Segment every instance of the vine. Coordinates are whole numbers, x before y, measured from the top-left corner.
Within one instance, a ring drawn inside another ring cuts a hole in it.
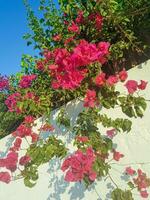
[[[33,187],[36,183],[38,179],[38,168],[56,157],[62,160],[61,170],[65,173],[64,178],[67,182],[83,182],[88,188],[95,180],[101,180],[102,177],[109,178],[115,187],[111,194],[112,200],[133,200],[132,190],[136,189],[144,199],[148,197],[147,189],[150,185],[150,180],[144,172],[140,169],[135,170],[128,166],[123,173],[129,176],[130,180],[127,184],[127,188],[124,190],[118,187],[118,185],[111,176],[112,160],[119,162],[125,155],[114,148],[113,139],[120,132],[131,132],[132,123],[129,118],[142,118],[147,106],[145,98],[140,96],[140,91],[145,90],[147,86],[148,82],[144,80],[138,81],[128,79],[128,74],[125,68],[120,69],[113,66],[115,70],[109,71],[109,63],[114,64],[114,60],[118,60],[124,57],[123,51],[131,47],[136,49],[137,44],[137,39],[133,33],[126,25],[133,21],[126,16],[119,18],[120,14],[116,14],[122,6],[118,2],[109,0],[104,2],[98,1],[81,1],[78,3],[74,0],[69,2],[65,0],[60,1],[60,12],[56,9],[51,1],[49,6],[45,6],[45,0],[41,1],[40,10],[44,11],[44,17],[39,22],[27,3],[28,17],[34,34],[32,38],[35,42],[35,47],[41,49],[41,57],[35,59],[29,56],[23,57],[22,64],[22,72],[9,81],[3,77],[0,80],[0,88],[7,96],[5,103],[9,111],[23,117],[22,122],[12,134],[14,141],[6,156],[0,159],[0,168],[4,169],[0,173],[0,181],[8,183],[19,178],[24,178],[24,184],[28,187]],[[55,127],[49,122],[49,118],[52,111],[61,107],[55,120],[57,125],[65,127],[70,134],[74,135],[73,144],[75,148],[74,152],[70,154],[69,150],[65,145],[63,141],[59,139],[59,132],[56,137],[53,133]],[[65,108],[66,104],[75,99],[80,100],[83,104],[84,109],[80,112],[74,126],[71,122]],[[104,109],[115,109],[120,106],[122,112],[128,117],[126,118],[119,118],[113,119],[101,112]],[[36,121],[40,116],[46,121],[41,126],[38,131],[34,131],[34,126],[36,126]],[[126,91],[123,95],[116,88],[116,84],[120,82]],[[107,24],[112,24],[119,28],[120,32],[115,35],[113,26],[110,32]],[[106,133],[101,133],[98,127],[99,124],[108,129]],[[22,156],[22,144],[26,141],[27,147],[24,154]],[[48,138],[44,139],[42,132],[49,132]],[[113,43],[113,39],[122,37],[123,32],[123,39]],[[130,1],[127,1],[124,12],[129,7]],[[49,26],[49,30],[42,29],[41,24],[45,27]],[[6,93],[6,87],[10,87],[10,92]],[[25,35],[26,40],[32,37],[30,35]],[[112,38],[108,37],[111,32]]]

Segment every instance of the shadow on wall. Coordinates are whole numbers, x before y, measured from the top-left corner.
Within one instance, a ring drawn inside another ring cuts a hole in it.
[[[86,188],[85,187],[83,183],[78,183],[80,182],[74,183],[69,183],[64,180],[64,174],[61,170],[61,162],[59,159],[55,158],[49,162],[49,168],[47,172],[50,174],[50,178],[49,185],[50,193],[47,199],[48,200],[61,200],[65,199],[64,195],[68,195],[70,200],[80,200],[85,199],[85,191],[89,191],[87,192],[94,191],[96,194],[97,198],[93,199],[96,200],[102,200],[95,188],[96,184],[97,183],[93,183],[88,189]],[[72,142],[73,140],[75,135],[74,134],[70,129],[69,131],[62,126],[58,127],[56,123],[56,118],[59,112],[59,108],[58,110],[56,110],[52,113],[50,121],[53,126],[55,127],[55,131],[52,133],[56,136],[57,136],[63,140],[70,151],[69,154],[75,151],[75,146],[74,148]],[[69,103],[68,103],[65,109],[69,117],[70,117],[71,127],[75,125],[78,116],[81,111],[83,111],[84,107],[83,106],[83,102],[75,100]],[[46,132],[42,135],[45,140],[49,135],[50,134]],[[110,193],[106,195],[106,200],[112,199],[110,197]],[[108,188],[110,189],[114,188],[112,187],[113,188]]]
[[[14,139],[13,137],[8,137],[10,138],[7,138],[5,145],[5,150],[4,151],[0,151],[0,158],[2,158],[6,156],[9,150],[13,143]]]
[[[53,200],[51,199],[58,200],[62,200],[62,195],[67,193],[69,194],[71,200],[83,199],[84,197],[85,186],[81,183],[73,183],[71,184],[67,182],[64,179],[64,175],[60,169],[61,167],[61,162],[60,160],[56,158],[49,162],[49,168],[47,172],[50,174],[50,182],[49,186],[50,190],[50,194],[47,200]],[[59,108],[52,113],[50,121],[53,126],[55,127],[55,131],[52,133],[62,139],[66,144],[67,147],[72,141],[74,137],[74,133],[72,131],[68,131],[65,127],[61,126],[62,127],[58,127],[56,123],[56,118],[59,112]],[[71,125],[72,126],[76,123],[77,117],[79,113],[83,110],[83,103],[75,100],[74,101],[67,104],[66,109],[65,109],[70,119]],[[44,139],[46,139],[49,135],[50,134],[45,132],[44,135],[45,136]],[[71,150],[69,153],[72,151],[74,151],[74,147],[72,146]],[[54,171],[53,172],[53,173],[50,172]]]

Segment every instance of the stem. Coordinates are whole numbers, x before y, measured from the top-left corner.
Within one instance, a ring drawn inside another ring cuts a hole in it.
[[[109,173],[108,174],[108,175],[113,184],[118,188],[118,186],[113,179]]]
[[[99,198],[101,199],[101,198],[96,189],[95,187],[94,189]]]
[[[136,165],[149,165],[150,163],[150,162],[145,162],[147,163],[130,163],[124,164],[112,163],[109,164],[113,165],[115,164],[121,166]]]
[[[28,145],[30,146],[30,145],[26,137],[25,138],[25,139]]]
[[[111,162],[113,159],[114,158],[110,159],[107,163],[106,161],[107,164]]]

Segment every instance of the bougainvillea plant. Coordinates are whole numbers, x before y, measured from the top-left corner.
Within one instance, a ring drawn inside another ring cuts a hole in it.
[[[61,28],[55,30],[52,38],[53,42],[50,44],[50,48],[44,48],[41,53],[42,57],[32,62],[34,66],[29,73],[25,73],[18,77],[16,82],[8,83],[8,80],[4,78],[0,79],[0,90],[4,89],[9,85],[15,86],[12,91],[7,97],[5,102],[10,112],[15,112],[24,117],[24,121],[20,125],[12,134],[14,141],[6,156],[0,159],[0,181],[7,183],[22,177],[26,186],[31,187],[35,185],[38,178],[38,167],[56,157],[62,159],[62,164],[61,169],[64,173],[64,179],[68,182],[83,182],[87,187],[102,177],[109,177],[116,187],[112,192],[111,196],[113,200],[133,200],[132,192],[133,188],[139,191],[141,197],[146,198],[148,197],[147,189],[150,185],[150,180],[147,176],[141,169],[135,170],[129,166],[125,169],[125,173],[130,176],[131,180],[127,185],[127,190],[123,190],[114,183],[110,174],[111,162],[108,162],[109,159],[119,162],[125,155],[113,147],[113,138],[120,132],[130,132],[132,123],[129,119],[118,118],[112,119],[100,112],[103,107],[107,109],[114,108],[118,105],[124,114],[130,117],[142,117],[146,107],[146,100],[138,94],[141,90],[145,90],[148,83],[146,80],[137,81],[128,79],[128,72],[124,69],[117,71],[117,69],[113,75],[102,69],[111,57],[111,42],[102,40],[104,39],[99,35],[105,26],[105,18],[98,8],[99,1],[94,1],[97,5],[94,10],[89,9],[87,13],[80,9],[75,9],[72,17],[67,13],[63,13],[57,17],[63,22]],[[43,131],[53,132],[54,128],[49,121],[51,111],[61,106],[63,106],[56,120],[57,124],[64,126],[75,135],[74,140],[75,152],[70,155],[68,150],[62,141],[53,135],[44,140],[41,136]],[[64,106],[73,99],[77,99],[83,102],[84,109],[78,116],[76,123],[72,126]],[[45,118],[45,123],[39,128],[38,132],[32,131],[35,124],[35,120],[42,116]],[[126,90],[126,95],[116,90],[116,85],[120,81]],[[97,126],[100,122],[104,127],[108,129],[105,135],[99,132]],[[23,141],[26,141],[28,146],[24,154],[21,153]]]

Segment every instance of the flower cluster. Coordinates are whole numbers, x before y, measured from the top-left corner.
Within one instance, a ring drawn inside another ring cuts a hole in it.
[[[22,139],[17,137],[14,142],[12,148],[11,146],[10,150],[15,152],[20,150],[22,142]]]
[[[113,139],[113,138],[116,134],[116,129],[109,129],[111,130],[107,130],[106,135],[107,133],[107,137],[111,138],[109,139]]]
[[[69,157],[63,162],[62,167],[61,166],[62,171],[64,171],[68,170],[65,176],[65,180],[69,182],[73,182],[80,181],[84,179],[84,177],[88,177],[90,179],[88,180],[94,181],[96,178],[96,173],[93,169],[93,164],[95,160],[95,156],[92,148],[89,147],[84,154],[81,150],[77,150],[74,154]]]
[[[25,124],[29,124],[30,125],[34,123],[35,119],[33,116],[29,115],[27,116],[25,116],[24,122]]]
[[[81,10],[79,10],[77,14],[77,16],[75,20],[76,21],[71,21],[71,23],[69,23],[66,19],[64,22],[65,25],[68,25],[69,24],[68,28],[68,32],[75,33],[79,34],[80,32],[80,27],[81,25],[85,25],[90,23],[90,26],[93,26],[97,31],[101,31],[102,30],[103,22],[103,16],[97,12],[98,13],[89,13],[89,15],[88,16],[84,16],[84,12]],[[67,14],[63,15],[66,16],[66,15]]]
[[[81,40],[77,46],[73,48],[73,49],[70,53],[67,49],[63,48],[56,49],[52,52],[46,51],[44,54],[45,58],[46,59],[37,63],[37,68],[40,70],[46,70],[45,64],[48,67],[50,75],[53,77],[52,86],[55,89],[61,88],[66,89],[74,89],[80,86],[80,85],[82,81],[85,77],[88,71],[88,70],[87,66],[91,64],[97,62],[101,62],[99,63],[104,64],[109,53],[109,48],[110,44],[106,42],[101,42],[97,45],[92,43],[88,43],[87,41],[83,40]]]
[[[22,76],[22,77],[19,83],[19,87],[22,88],[27,88],[31,86],[33,80],[34,80],[38,77],[34,74],[30,75],[26,75]]]
[[[82,10],[79,10],[78,13],[77,18],[76,16],[75,22],[78,24],[83,24],[84,22],[84,18],[83,14],[84,14]]]
[[[0,168],[5,168],[11,172],[11,173],[16,171],[18,165],[24,166],[30,162],[31,160],[30,156],[28,155],[27,154],[19,158],[19,154],[18,153],[21,147],[22,141],[22,139],[28,137],[26,136],[30,136],[32,138],[32,142],[36,142],[38,139],[38,135],[33,132],[32,130],[32,126],[34,119],[32,116],[26,116],[24,122],[18,127],[16,131],[12,133],[12,136],[15,137],[12,147],[10,147],[9,151],[6,157],[0,159]],[[9,172],[0,172],[0,181],[7,183],[9,183],[11,180],[11,176]]]
[[[5,158],[1,158],[0,161],[0,166],[1,168],[5,168],[10,171],[4,171],[0,172],[0,181],[3,182],[7,183],[8,184],[11,180],[11,173],[16,171],[18,166],[19,165],[26,166],[24,165],[28,164],[31,160],[30,156],[26,155],[22,156],[19,160],[19,156],[17,152],[11,151],[10,151]]]
[[[139,85],[138,82],[134,80],[128,80],[125,85],[125,86],[127,89],[129,94],[132,94],[138,90],[136,89],[145,90],[146,86],[147,86],[148,82],[147,82],[143,80],[142,79]]]
[[[0,91],[7,89],[8,89],[9,85],[9,81],[7,77],[1,76],[0,77]]]
[[[143,198],[147,198],[148,196],[148,192],[147,194],[146,187],[147,189],[150,185],[150,179],[148,178],[147,177],[145,173],[140,169],[137,170],[138,175],[137,178],[133,178],[134,184],[137,186],[138,190]]]
[[[5,104],[6,104],[10,112],[17,111],[15,112],[20,113],[20,109],[17,107],[17,103],[21,98],[21,94],[17,92],[15,93],[14,93],[7,97],[6,101],[5,99]]]
[[[125,170],[125,172],[126,174],[131,176],[133,177],[133,185],[134,183],[135,188],[137,188],[140,193],[141,197],[146,198],[148,198],[149,195],[146,189],[150,186],[150,179],[148,178],[147,177],[145,173],[140,169],[139,168],[136,173],[136,170],[132,169],[131,167],[127,167]],[[137,176],[136,178],[135,178],[132,176]]]
[[[68,30],[69,32],[78,33],[80,32],[80,30],[78,26],[75,22],[72,22],[70,26],[68,26]]]
[[[36,142],[39,138],[39,136],[35,133],[32,131],[32,126],[31,126],[33,123],[33,117],[31,116],[27,116],[24,121],[12,134],[13,137],[20,138],[24,138],[29,136],[30,138],[31,136],[32,142]],[[17,146],[19,145],[17,141],[15,147],[15,149],[17,144]]]
[[[95,107],[97,99],[96,96],[96,92],[93,90],[87,90],[86,96],[84,100],[84,107],[91,107],[91,108]]]
[[[26,155],[24,156],[22,156],[19,161],[19,164],[23,166],[24,166],[30,162],[31,160],[30,156]]]
[[[0,159],[0,167],[4,167],[12,172],[14,172],[17,168],[18,157],[18,153],[12,151],[8,153],[6,157],[7,158],[4,158]]]
[[[113,158],[115,161],[119,161],[120,159],[124,157],[125,156],[121,153],[115,150],[113,150]]]
[[[0,181],[3,182],[7,183],[8,184],[11,180],[11,174],[10,176],[9,172],[0,172]]]
[[[119,82],[119,81],[123,82],[127,79],[128,75],[125,69],[124,69],[121,71],[116,75],[111,75],[107,78],[106,79],[106,74],[102,72],[103,73],[98,74],[95,79],[95,84],[100,87],[104,86],[106,84],[110,86],[112,86]]]
[[[24,95],[20,95],[22,94],[18,92],[12,93],[14,94],[9,95],[5,101],[5,103],[7,106],[10,112],[22,113],[21,112],[23,111],[22,108],[19,107],[18,103],[20,102],[24,102],[29,100],[35,103],[38,103],[39,101],[39,97],[34,94],[33,92],[29,92],[27,91]]]
[[[103,23],[103,19],[102,15],[101,15],[98,13],[93,13],[89,15],[88,18],[90,21],[94,22],[94,25],[99,32],[102,28]]]

